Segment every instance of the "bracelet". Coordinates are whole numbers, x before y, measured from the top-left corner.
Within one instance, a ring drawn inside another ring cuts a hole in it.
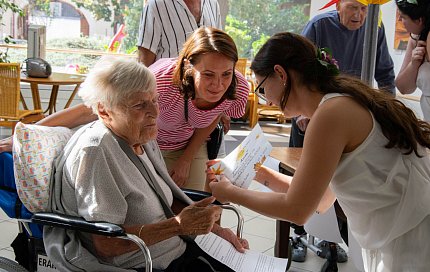
[[[144,227],[144,225],[142,225],[139,230],[138,235],[139,238],[141,238],[141,233]]]

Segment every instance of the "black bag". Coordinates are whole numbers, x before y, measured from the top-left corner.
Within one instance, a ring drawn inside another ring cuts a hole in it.
[[[217,158],[218,154],[223,138],[224,131],[223,130],[223,125],[220,121],[210,135],[210,139],[207,143],[207,147],[208,159],[212,160]]]

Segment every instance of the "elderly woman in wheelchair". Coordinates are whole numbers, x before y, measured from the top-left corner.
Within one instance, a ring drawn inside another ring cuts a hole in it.
[[[212,232],[231,242],[237,250],[243,252],[248,246],[247,241],[240,238],[229,229],[222,228],[215,223],[220,217],[220,207],[213,205],[213,196],[196,202],[191,201],[172,180],[168,173],[156,142],[157,128],[156,120],[159,113],[155,79],[152,73],[143,65],[131,60],[104,58],[92,70],[79,93],[84,102],[98,116],[98,120],[83,126],[73,135],[56,161],[56,169],[51,198],[52,210],[63,214],[82,217],[88,221],[105,221],[120,225],[127,232],[135,235],[143,240],[150,249],[153,266],[156,270],[171,271],[233,271],[204,252],[193,241],[193,236]],[[51,227],[44,227],[44,244],[48,256],[60,271],[111,271],[144,270],[145,258],[134,243],[126,240]]]

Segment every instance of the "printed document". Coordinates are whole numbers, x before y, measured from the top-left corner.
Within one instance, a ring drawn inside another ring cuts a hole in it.
[[[256,172],[268,157],[272,149],[272,146],[265,136],[259,124],[257,124],[247,137],[243,141],[239,146],[219,162],[211,167],[217,176],[224,175],[236,186],[247,189],[255,176]]]
[[[265,254],[248,250],[244,253],[238,252],[231,243],[212,233],[197,236],[195,240],[199,247],[209,255],[227,266],[237,272],[285,272],[287,267],[288,259],[278,258],[266,255]]]

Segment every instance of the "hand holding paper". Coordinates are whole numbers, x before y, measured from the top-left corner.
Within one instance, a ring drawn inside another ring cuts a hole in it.
[[[271,145],[265,137],[261,127],[257,124],[248,136],[243,141],[239,146],[223,159],[211,167],[217,177],[223,175],[235,185],[242,188],[248,188],[256,173],[270,153],[272,149]]]

